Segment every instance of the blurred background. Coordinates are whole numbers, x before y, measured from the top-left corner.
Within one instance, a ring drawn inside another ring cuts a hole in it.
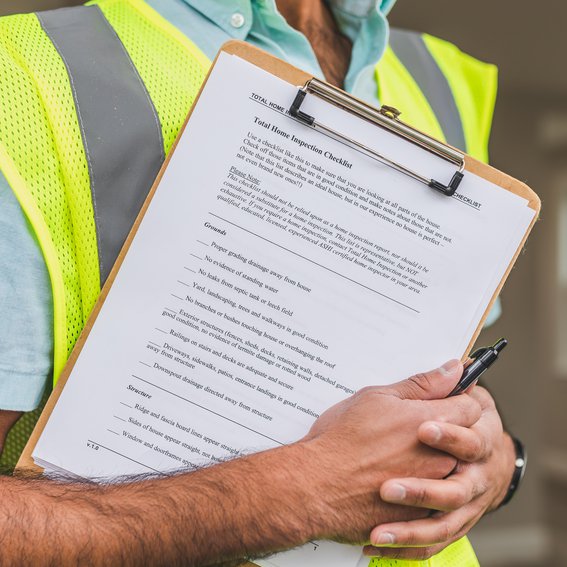
[[[497,64],[500,70],[500,83],[491,144],[491,164],[529,184],[540,196],[543,203],[542,215],[502,294],[503,314],[499,321],[480,336],[479,344],[490,343],[503,334],[511,343],[502,359],[489,374],[488,381],[509,430],[522,439],[528,447],[529,467],[522,488],[509,506],[485,518],[472,532],[471,538],[483,567],[567,567],[567,353],[567,75],[564,64],[567,47],[567,1],[485,0],[450,2],[443,0],[399,0],[389,19],[393,26],[427,32],[450,41],[477,58]],[[0,0],[0,15],[82,3],[70,0]]]
[[[503,314],[499,321],[480,336],[479,344],[489,343],[504,334],[510,341],[509,350],[487,378],[487,384],[496,399],[508,429],[524,440],[528,448],[529,464],[522,488],[509,506],[484,519],[471,535],[482,566],[567,566],[567,351],[567,74],[563,71],[567,42],[564,26],[567,21],[567,3],[547,0],[535,3],[524,0],[449,2],[438,0],[399,0],[390,17],[392,25],[427,32],[450,41],[477,58],[497,64],[499,68],[499,92],[495,114],[490,153],[492,165],[527,183],[540,195],[543,205],[541,218],[502,293]]]

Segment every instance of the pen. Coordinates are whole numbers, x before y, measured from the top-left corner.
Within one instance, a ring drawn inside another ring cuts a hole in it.
[[[461,377],[457,385],[454,389],[448,396],[449,397],[461,394],[478,381],[481,375],[497,360],[500,353],[508,344],[507,338],[500,338],[493,346],[481,348],[472,353],[469,357],[474,360],[465,368]]]

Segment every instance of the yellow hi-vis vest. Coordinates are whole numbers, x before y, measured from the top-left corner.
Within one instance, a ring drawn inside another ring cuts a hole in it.
[[[0,168],[22,206],[42,250],[52,285],[54,313],[54,382],[59,375],[89,315],[104,282],[163,161],[169,151],[211,63],[193,42],[141,0],[96,0],[85,6],[0,18]],[[375,67],[380,101],[400,109],[406,122],[481,159],[487,160],[487,147],[496,90],[496,68],[469,57],[450,44],[429,35],[393,30],[385,55]],[[465,538],[423,565],[477,566],[477,561]],[[12,437],[31,432],[33,417],[23,418]],[[374,560],[373,565],[404,565],[401,561]]]

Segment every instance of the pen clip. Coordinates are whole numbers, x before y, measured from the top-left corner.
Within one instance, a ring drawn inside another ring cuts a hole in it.
[[[472,352],[469,356],[470,359],[475,359],[483,355],[488,349],[487,347],[481,347]]]
[[[508,343],[507,339],[501,338],[494,345],[477,349],[469,355],[470,362],[466,365],[462,375],[458,383],[448,397],[457,395],[465,391],[478,381],[480,377],[497,359],[500,352],[505,348]]]

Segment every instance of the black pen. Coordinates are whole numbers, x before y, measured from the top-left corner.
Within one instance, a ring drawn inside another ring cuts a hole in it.
[[[507,346],[508,342],[505,338],[500,338],[493,346],[481,348],[472,353],[469,357],[474,360],[465,368],[461,377],[457,385],[454,389],[447,397],[458,395],[464,392],[471,386],[477,382],[480,377],[498,358],[501,351]]]

